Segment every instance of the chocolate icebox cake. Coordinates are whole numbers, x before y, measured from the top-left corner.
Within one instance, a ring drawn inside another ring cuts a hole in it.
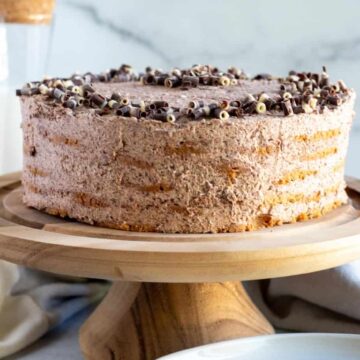
[[[212,66],[196,65],[188,69],[174,69],[168,72],[150,68],[138,74],[127,64],[118,68],[99,74],[88,73],[67,78],[55,78],[29,83],[17,91],[21,103],[23,120],[24,162],[22,178],[25,204],[50,214],[72,218],[88,224],[130,231],[177,233],[212,233],[248,231],[317,218],[347,202],[344,177],[344,169],[350,130],[354,114],[355,92],[340,81],[331,82],[325,67],[320,73],[292,72],[281,78],[262,73],[251,78],[238,68],[233,67],[224,72]]]

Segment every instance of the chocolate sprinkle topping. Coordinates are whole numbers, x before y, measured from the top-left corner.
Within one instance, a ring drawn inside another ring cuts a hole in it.
[[[243,71],[235,67],[231,67],[224,73],[217,68],[209,65],[195,65],[188,69],[173,68],[169,73],[148,66],[143,74],[136,74],[131,65],[123,65],[117,69],[111,69],[98,75],[90,73],[82,75],[75,74],[69,78],[61,78],[45,79],[40,82],[33,82],[25,84],[23,88],[16,90],[16,96],[30,96],[34,95],[45,96],[54,102],[74,111],[80,107],[95,108],[99,115],[116,114],[123,117],[145,118],[174,123],[182,118],[189,118],[195,120],[206,118],[217,118],[225,121],[230,117],[241,117],[254,114],[265,114],[269,112],[281,112],[286,116],[305,113],[322,113],[326,107],[331,110],[341,105],[349,95],[349,90],[342,80],[331,85],[326,68],[324,66],[321,73],[311,73],[290,71],[288,76],[284,78],[276,78],[268,74],[260,74],[252,78],[252,81],[278,81],[280,85],[279,93],[270,96],[266,93],[254,94],[249,94],[243,99],[224,100],[217,103],[206,104],[203,100],[195,99],[189,102],[188,107],[181,109],[169,106],[166,101],[160,100],[151,102],[142,100],[132,101],[118,93],[114,93],[109,97],[105,97],[95,91],[92,84],[99,82],[126,82],[133,81],[140,82],[145,86],[164,86],[170,88],[179,88],[185,90],[192,87],[211,86],[237,86],[241,81],[250,79]]]

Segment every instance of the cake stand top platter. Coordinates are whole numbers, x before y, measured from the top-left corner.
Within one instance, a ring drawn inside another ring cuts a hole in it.
[[[350,203],[319,219],[301,223],[292,224],[256,232],[220,234],[170,234],[129,232],[91,226],[47,215],[23,205],[21,199],[20,173],[14,173],[0,177],[0,258],[15,263],[42,270],[68,275],[96,278],[146,282],[215,282],[235,280],[250,280],[286,276],[307,273],[334,267],[360,258],[360,180],[348,178],[348,191],[351,199]]]

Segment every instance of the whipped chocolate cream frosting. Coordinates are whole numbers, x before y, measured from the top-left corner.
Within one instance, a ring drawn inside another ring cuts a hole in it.
[[[210,116],[191,121],[186,116],[174,122],[159,121],[147,117],[121,116],[113,112],[100,113],[96,107],[79,106],[75,109],[64,107],[62,102],[50,100],[47,94],[21,95],[24,139],[24,167],[23,172],[24,202],[28,205],[55,215],[70,217],[86,223],[126,230],[183,233],[232,232],[251,230],[318,217],[346,202],[344,170],[349,134],[354,114],[355,93],[347,88],[346,95],[336,107],[325,105],[318,111],[284,115],[282,109],[229,117],[224,120]],[[202,101],[207,104],[246,98],[251,94],[266,94],[272,97],[283,96],[281,81],[264,79],[256,80],[240,79],[235,86],[213,86],[203,85],[187,88],[168,88],[164,86],[147,86],[138,81],[122,82],[94,82],[92,86],[96,93],[110,99],[113,92],[133,102],[141,100],[145,102],[164,101],[171,107],[186,108],[191,101]]]

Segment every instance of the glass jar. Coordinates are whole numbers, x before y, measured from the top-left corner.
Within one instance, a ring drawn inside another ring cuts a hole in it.
[[[51,41],[52,17],[55,0],[0,0],[0,174],[13,171],[20,170],[22,166],[22,136],[20,127],[21,119],[19,99],[15,95],[15,89],[20,87],[26,82],[41,79],[45,75]]]

